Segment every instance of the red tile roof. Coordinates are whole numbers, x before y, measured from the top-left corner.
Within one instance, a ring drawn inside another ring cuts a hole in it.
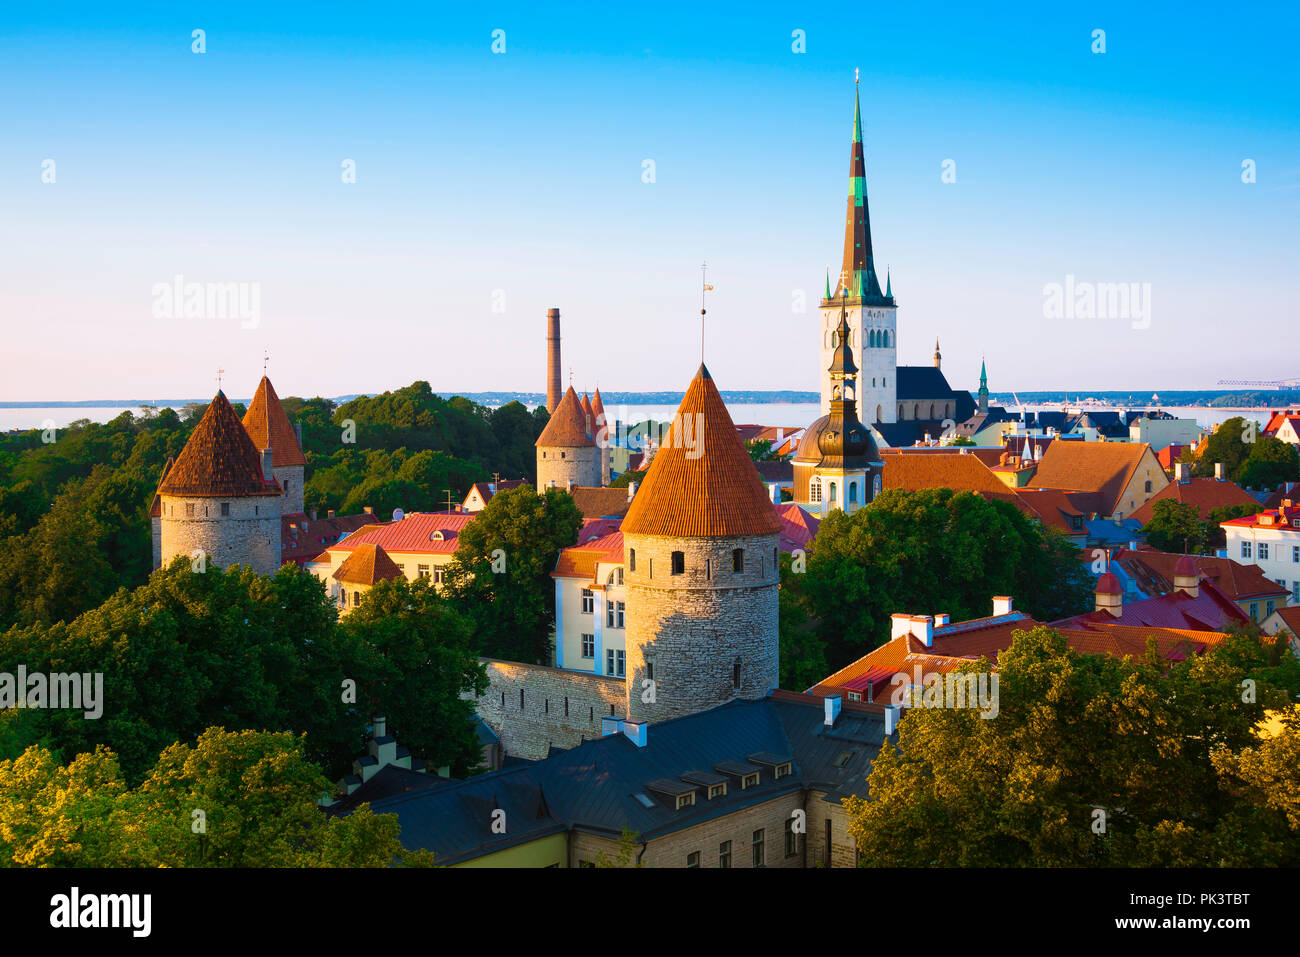
[[[535,443],[536,447],[554,447],[573,448],[595,446],[595,440],[587,430],[587,414],[571,385],[561,398],[543,431]]]
[[[1300,531],[1300,506],[1292,505],[1293,499],[1284,499],[1277,508],[1263,510],[1255,515],[1231,520],[1222,523],[1220,525],[1241,528],[1259,528],[1277,530],[1291,530]]]
[[[1056,441],[1047,446],[1035,475],[1029,482],[1029,487],[1099,492],[1102,515],[1112,515],[1120,498],[1149,447],[1146,443]]]
[[[1115,617],[1103,609],[1052,622],[1053,627],[1070,628],[1091,628],[1099,624],[1114,624],[1147,627],[1160,627],[1201,631],[1222,631],[1230,625],[1249,622],[1249,618],[1232,600],[1208,580],[1203,580],[1198,589],[1198,595],[1194,598],[1181,591],[1123,603],[1120,617]]]
[[[269,447],[272,451],[272,467],[303,466],[306,461],[298,442],[296,434],[269,379],[264,375],[243,420],[243,424],[258,451]]]
[[[1157,462],[1167,471],[1172,470],[1177,462],[1183,451],[1190,446],[1183,444],[1172,444],[1156,452]]]
[[[1300,605],[1293,605],[1277,609],[1276,613],[1281,617],[1286,628],[1294,635],[1300,636]]]
[[[706,367],[702,364],[687,390],[662,447],[658,449],[621,526],[625,534],[698,537],[778,534],[782,529],[758,472],[736,433],[732,420]],[[679,430],[692,432],[689,436],[678,435]]]
[[[575,486],[570,491],[575,503],[585,519],[592,518],[623,518],[627,513],[631,504],[628,500],[628,488],[592,487]]]
[[[1256,500],[1234,483],[1226,480],[1221,481],[1213,478],[1193,478],[1185,482],[1171,482],[1129,516],[1145,525],[1153,517],[1155,502],[1167,499],[1194,506],[1201,519],[1206,519],[1212,509],[1238,505],[1257,505]]]
[[[261,467],[261,455],[223,393],[219,390],[159,488],[158,495],[188,497],[215,497],[280,496],[281,490],[272,477],[263,478]]]
[[[794,503],[785,503],[775,507],[782,524],[779,547],[782,552],[790,552],[797,548],[807,550],[811,549],[816,532],[822,520]]]
[[[303,564],[312,561],[346,535],[366,526],[379,523],[374,515],[366,513],[328,518],[312,518],[300,513],[282,516],[281,522],[282,550],[282,561]]]
[[[1288,594],[1287,589],[1266,577],[1260,566],[1243,564],[1231,559],[1208,556],[1191,556],[1202,579],[1211,581],[1225,596],[1238,603],[1248,599],[1272,597]],[[1174,591],[1173,583],[1177,563],[1186,556],[1143,547],[1135,551],[1128,549],[1118,549],[1112,553],[1111,560],[1118,563],[1143,591],[1148,593],[1167,594]]]
[[[621,564],[623,560],[623,537],[621,532],[615,532],[601,538],[590,541],[585,544],[566,548],[561,551],[556,567],[551,575],[556,578],[574,578],[594,581],[599,563],[612,563]]]
[[[452,554],[456,551],[458,533],[480,513],[440,513],[410,513],[399,521],[368,526],[359,530],[331,548],[335,549],[350,550],[364,544],[380,545],[389,553],[406,553]]]
[[[911,491],[934,488],[949,488],[955,491],[968,491],[991,494],[1009,500],[1014,494],[1010,488],[994,475],[990,469],[978,456],[971,454],[916,453],[882,449],[883,470],[882,487],[886,489],[896,488]]]
[[[334,573],[332,577],[341,582],[350,584],[373,585],[380,581],[395,579],[404,575],[384,549],[373,544],[363,544],[354,549]]]

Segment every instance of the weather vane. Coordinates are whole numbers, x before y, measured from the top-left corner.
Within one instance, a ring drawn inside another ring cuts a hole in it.
[[[224,369],[219,369],[216,378],[217,383],[219,392],[221,389],[221,380],[224,373]]]
[[[269,352],[266,350],[264,350],[264,356],[263,371],[265,376],[267,369],[267,365],[269,361]]]
[[[855,68],[855,85],[859,84],[859,68]]]
[[[701,305],[701,361],[703,364],[704,358],[705,336],[705,318],[706,314],[705,301],[705,295],[707,291],[713,290],[713,286],[707,282],[707,261],[701,264],[702,278]]]

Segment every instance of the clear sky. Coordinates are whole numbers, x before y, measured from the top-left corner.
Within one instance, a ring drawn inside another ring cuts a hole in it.
[[[993,389],[1209,388],[1219,379],[1297,377],[1300,256],[1300,14],[1296,4],[943,4],[596,4],[553,12],[531,2],[466,13],[462,4],[258,3],[114,4],[4,4],[0,22],[0,400],[183,397],[211,394],[219,367],[233,396],[253,393],[265,349],[281,395],[372,393],[426,378],[437,391],[544,390],[545,308],[562,308],[565,371],[579,388],[683,390],[699,361],[699,263],[711,264],[707,361],[721,389],[817,389],[816,297],[841,254],[855,67],[861,69],[868,183],[877,264],[892,267],[902,364],[928,363],[938,334],[951,384],[974,389],[983,353]],[[1150,283],[1149,329],[1125,319],[1046,318],[1043,286],[1074,281]],[[253,282],[261,300],[255,329],[236,319],[155,317],[156,286],[179,275],[187,282]],[[1257,182],[1242,183],[1243,160],[1254,159]],[[206,30],[206,53],[191,52],[196,28]],[[1105,30],[1105,53],[1092,53],[1094,29]],[[505,53],[493,53],[493,30],[505,30]],[[343,161],[355,161],[356,183],[343,183]],[[793,31],[804,30],[806,53],[793,52]],[[954,161],[955,183],[941,181],[945,159]],[[54,183],[42,182],[44,160],[54,160]]]

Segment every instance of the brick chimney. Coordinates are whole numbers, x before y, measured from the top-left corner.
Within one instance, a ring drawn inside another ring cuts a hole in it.
[[[993,616],[1002,616],[1011,614],[1013,610],[1013,598],[1010,596],[994,596],[992,600],[993,604]]]
[[[1219,462],[1215,464],[1214,478],[1218,481],[1225,481],[1225,474],[1224,463]]]
[[[553,413],[563,394],[561,374],[560,308],[549,308],[547,315],[547,412]]]
[[[1188,463],[1175,463],[1175,479],[1178,484],[1188,484],[1190,481],[1190,471]]]
[[[633,481],[629,481],[627,488],[627,501],[629,502],[633,501],[637,487],[637,482]]]

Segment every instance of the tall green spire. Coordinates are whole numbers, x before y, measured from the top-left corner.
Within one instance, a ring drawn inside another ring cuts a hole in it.
[[[978,394],[978,412],[984,414],[988,412],[989,391],[987,384],[987,377],[984,360],[982,357],[981,364],[980,384]]]
[[[831,298],[831,291],[829,281],[829,268],[827,268],[826,273],[825,298],[828,302]]]
[[[885,298],[891,299],[893,298],[892,289],[892,278],[888,269],[887,270],[887,286],[885,294]]]
[[[839,291],[847,290],[856,297],[883,301],[884,296],[881,291],[874,265],[870,228],[859,90],[855,81],[855,103],[850,174],[850,185],[847,208],[843,263]]]

